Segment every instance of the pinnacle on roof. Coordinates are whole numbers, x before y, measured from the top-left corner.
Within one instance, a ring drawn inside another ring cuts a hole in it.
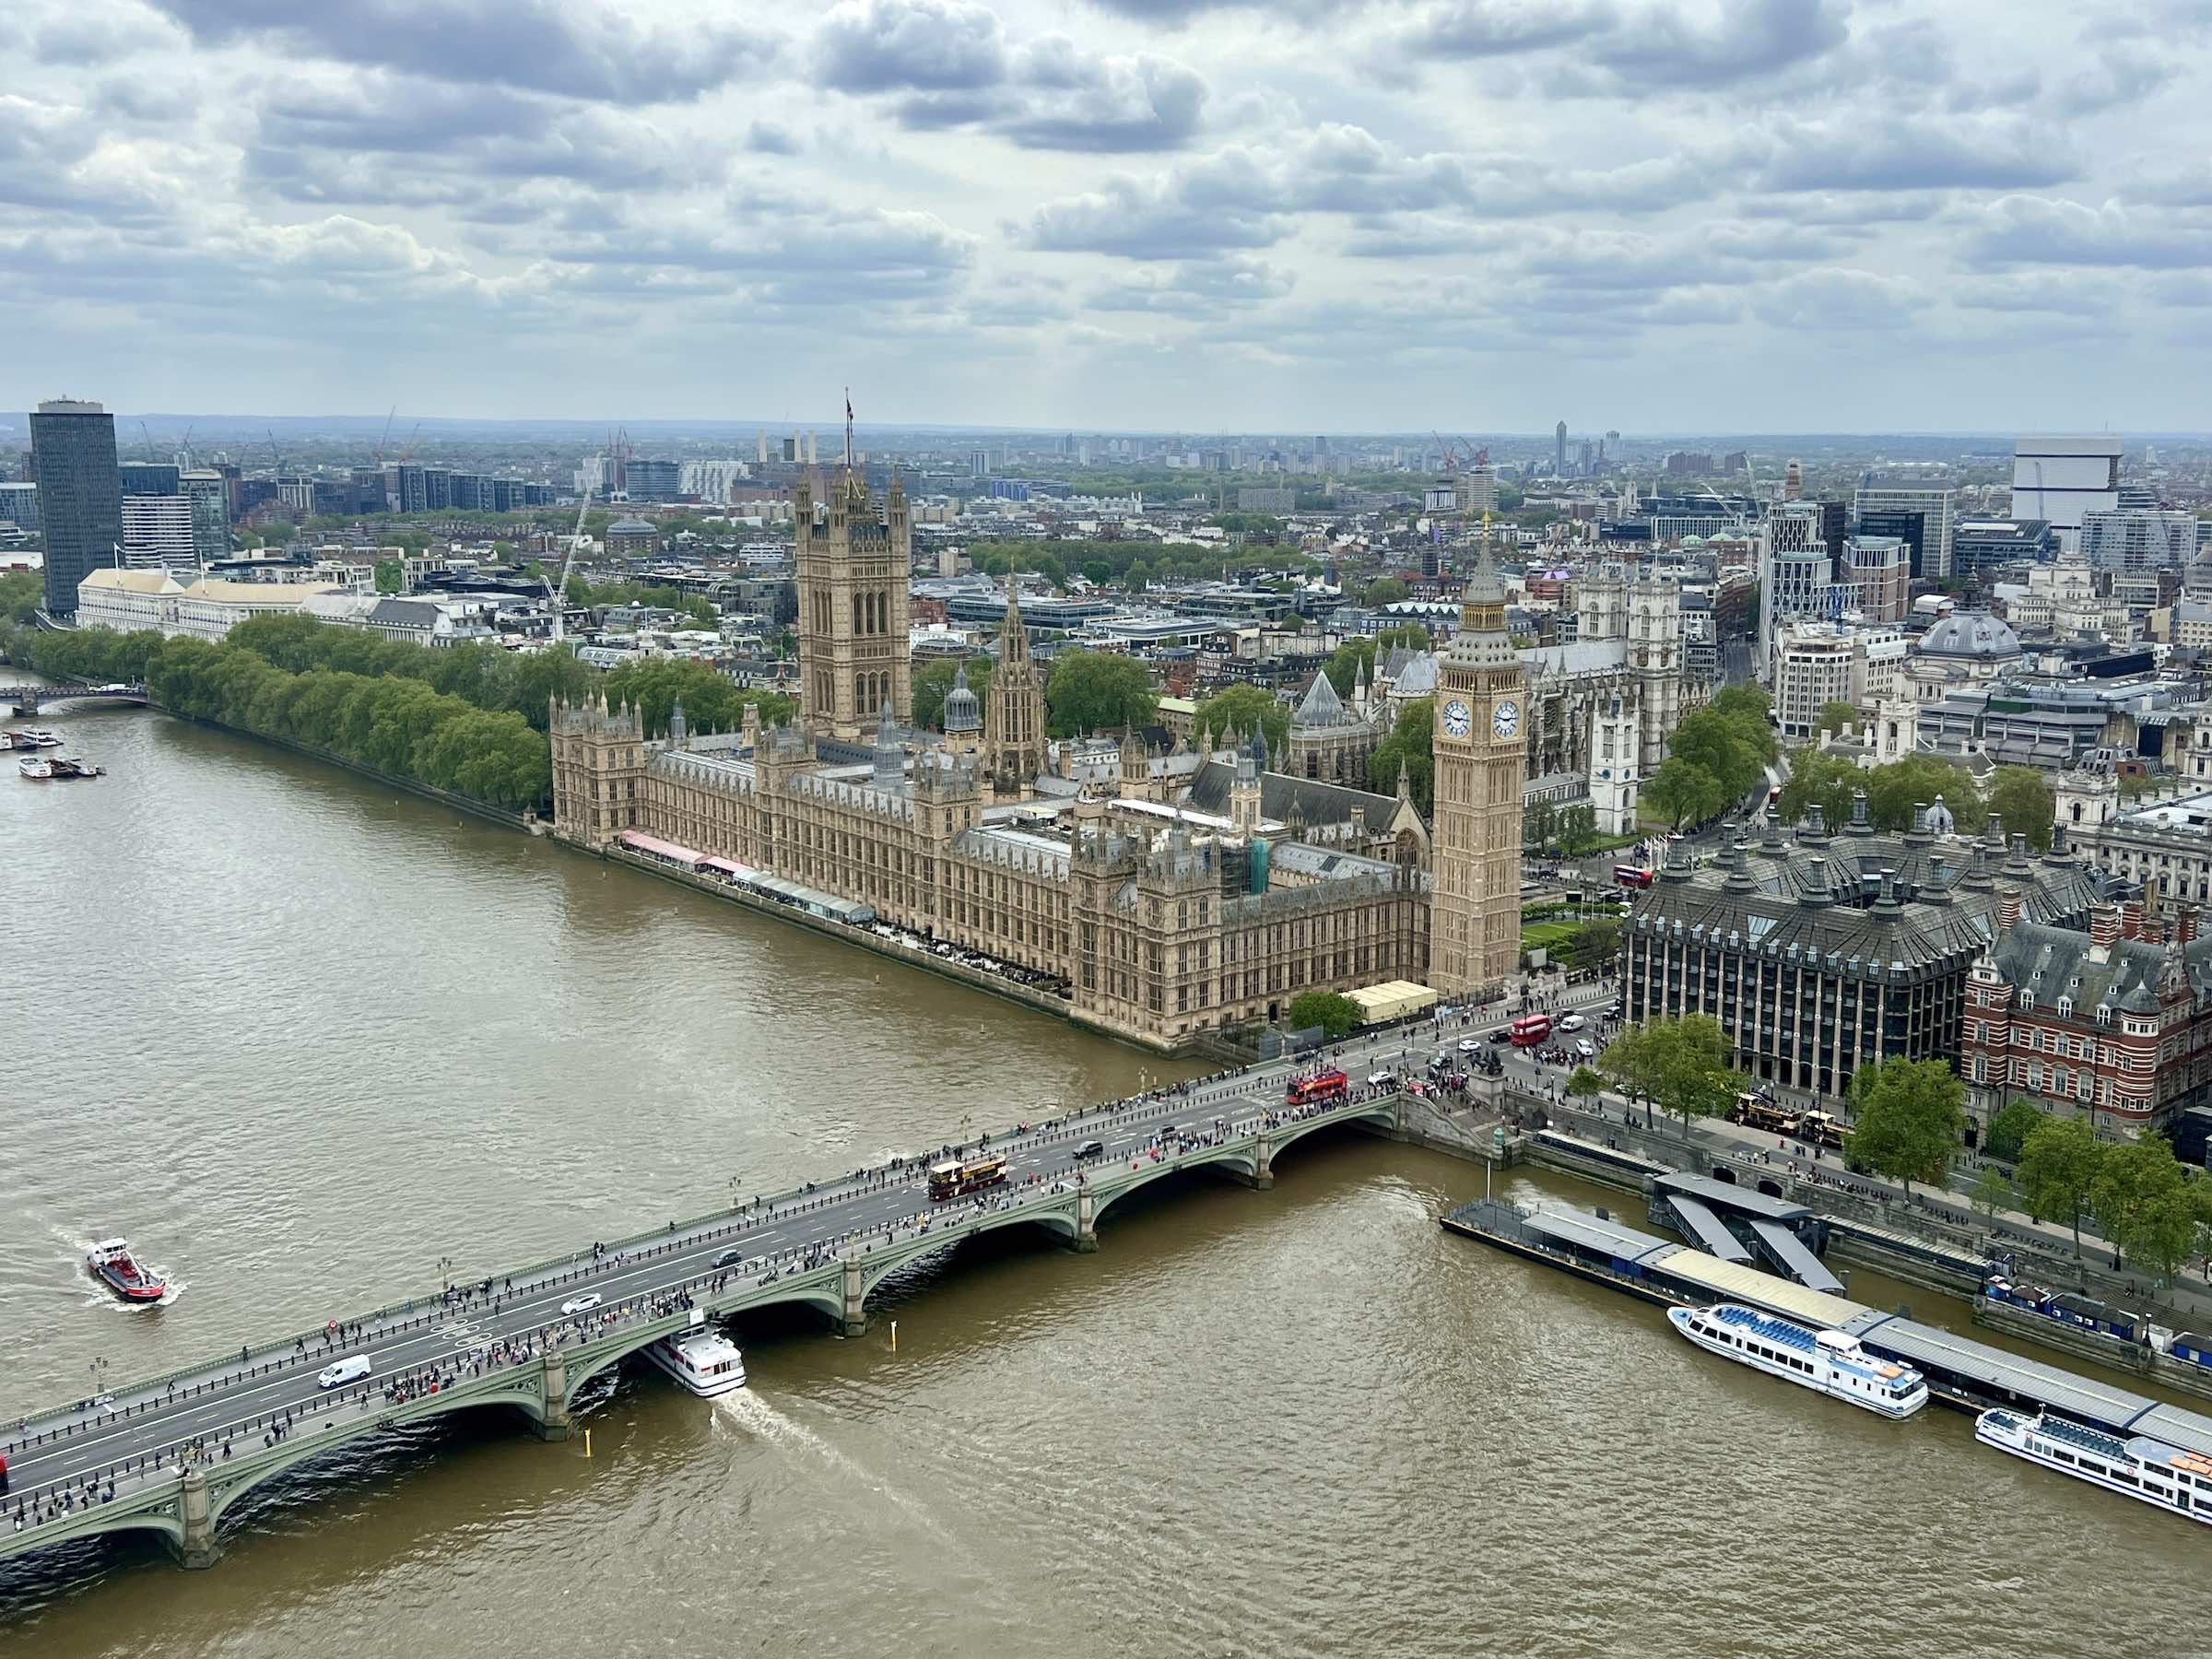
[[[1346,710],[1325,671],[1317,670],[1312,684],[1293,716],[1293,724],[1303,727],[1331,726],[1346,723]]]

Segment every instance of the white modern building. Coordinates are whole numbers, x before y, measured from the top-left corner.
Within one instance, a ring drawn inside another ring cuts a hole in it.
[[[255,615],[301,615],[304,600],[329,590],[296,583],[246,582],[204,579],[182,585],[169,571],[159,569],[111,569],[93,571],[78,585],[78,626],[109,628],[120,632],[152,630],[168,637],[185,636],[218,641],[239,622]]]
[[[2179,511],[2144,510],[2092,510],[2084,513],[2079,549],[2092,569],[2118,571],[2178,570],[2193,560],[2197,553],[2199,522],[2194,513]]]
[[[121,514],[124,535],[121,561],[126,568],[191,572],[199,567],[192,499],[181,495],[127,495],[121,498]]]
[[[1818,503],[1787,503],[1759,525],[1758,574],[1759,582],[1759,672],[1771,685],[1779,628],[1795,619],[1827,619],[1833,615],[1833,560],[1829,547],[1821,535]]]
[[[2113,434],[2021,437],[2016,443],[2010,516],[2015,520],[2038,519],[2049,522],[2061,552],[2077,551],[2088,513],[2115,511],[2119,504],[2119,468],[2123,439]]]

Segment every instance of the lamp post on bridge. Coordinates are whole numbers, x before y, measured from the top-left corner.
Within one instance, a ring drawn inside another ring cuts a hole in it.
[[[96,1357],[90,1361],[88,1369],[92,1377],[93,1388],[93,1397],[96,1401],[105,1394],[105,1377],[108,1373],[110,1363],[104,1357]]]
[[[449,1255],[441,1255],[437,1261],[437,1269],[441,1278],[441,1289],[449,1291],[452,1288],[451,1274],[454,1260]]]

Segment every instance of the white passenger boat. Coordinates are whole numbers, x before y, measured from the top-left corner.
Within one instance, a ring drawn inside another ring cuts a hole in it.
[[[1818,1329],[1738,1304],[1720,1303],[1704,1309],[1672,1308],[1667,1315],[1678,1332],[1700,1347],[1749,1366],[1894,1419],[1912,1416],[1926,1403],[1929,1392],[1920,1371],[1869,1355],[1854,1336],[1836,1329]]]
[[[2212,1460],[2143,1434],[2123,1438],[2061,1418],[1999,1408],[1983,1411],[1976,1420],[1976,1439],[2011,1454],[2202,1523],[2212,1524]]]
[[[36,781],[46,781],[54,777],[54,769],[51,762],[42,757],[34,756],[18,761],[18,771],[22,777]]]
[[[655,1341],[644,1350],[649,1359],[689,1391],[702,1397],[712,1397],[744,1387],[747,1380],[739,1347],[714,1329],[702,1327],[679,1332]]]

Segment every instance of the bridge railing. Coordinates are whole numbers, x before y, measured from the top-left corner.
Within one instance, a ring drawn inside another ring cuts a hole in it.
[[[100,1390],[124,1404],[103,1412],[88,1410],[88,1401],[52,1406],[19,1418],[18,1430],[0,1449],[7,1456],[121,1418],[147,1415],[172,1403],[169,1395],[190,1398],[229,1384],[241,1364],[249,1377],[311,1364],[350,1345],[326,1346],[328,1324],[293,1332],[249,1349],[243,1362],[220,1355]],[[598,1271],[617,1255],[632,1262],[732,1236],[811,1208],[823,1208],[852,1194],[853,1177],[849,1174],[723,1208],[605,1246],[603,1256],[577,1249],[510,1272],[455,1278],[458,1285],[516,1280],[540,1288]],[[1279,1062],[1230,1068],[1135,1096],[1099,1102],[1030,1125],[1025,1136],[1018,1124],[991,1138],[992,1143],[1070,1141],[1088,1136],[1100,1119],[1232,1079],[1258,1080],[1283,1068]],[[374,1310],[331,1321],[339,1327],[365,1326],[360,1343],[387,1340],[451,1318],[463,1308],[435,1293],[389,1300]],[[942,1154],[935,1149],[869,1167],[865,1174],[877,1181],[925,1165]]]

